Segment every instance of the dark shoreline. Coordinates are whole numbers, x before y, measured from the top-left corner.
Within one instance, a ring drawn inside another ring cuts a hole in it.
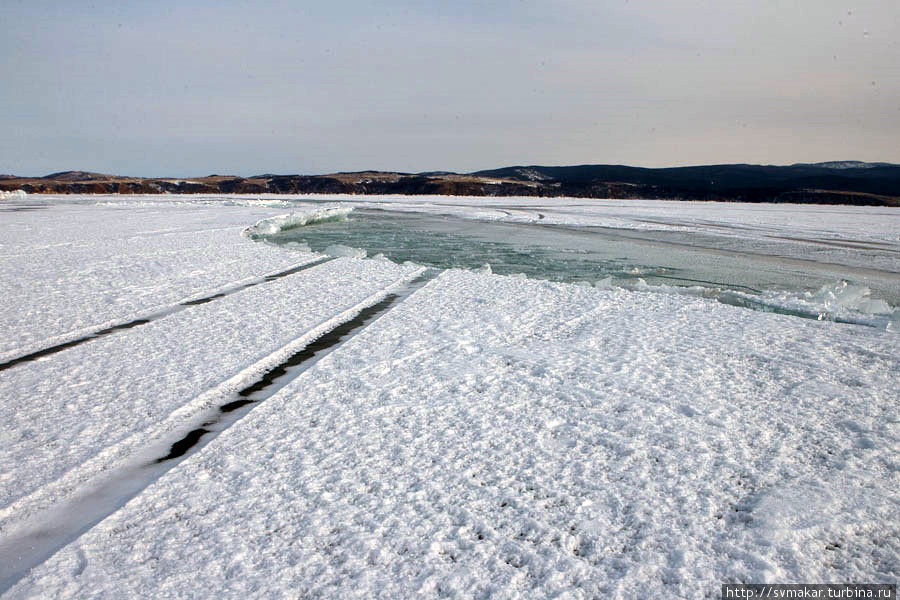
[[[768,166],[750,165],[720,165],[653,169],[608,165],[588,165],[564,167],[511,167],[468,174],[433,172],[415,174],[371,171],[322,175],[278,175],[268,174],[245,177],[215,175],[186,179],[127,177],[78,171],[61,172],[41,177],[0,176],[0,191],[22,190],[28,193],[77,194],[316,194],[408,195],[566,197],[605,199],[648,199],[733,202],[900,206],[900,166],[880,163],[855,163],[854,167],[836,168],[825,163],[818,165]]]

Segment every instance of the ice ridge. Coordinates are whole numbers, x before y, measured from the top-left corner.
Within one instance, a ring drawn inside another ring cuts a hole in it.
[[[328,207],[306,211],[289,213],[263,219],[252,226],[244,230],[244,234],[254,239],[261,236],[270,235],[316,223],[343,220],[353,211],[353,207]]]

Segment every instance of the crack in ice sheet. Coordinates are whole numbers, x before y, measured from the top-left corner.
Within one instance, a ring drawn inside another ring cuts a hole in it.
[[[155,463],[162,463],[183,456],[196,447],[207,433],[213,433],[210,427],[227,422],[223,428],[215,430],[216,435],[244,416],[250,409],[243,411],[234,418],[226,419],[225,416],[246,406],[258,403],[272,396],[320,359],[361,329],[369,324],[388,310],[436,277],[439,271],[427,271],[407,284],[403,290],[389,294],[377,303],[361,310],[351,319],[341,323],[310,342],[281,363],[268,370],[255,382],[237,392],[238,399],[223,404],[218,407],[218,415],[210,420],[206,420],[201,426],[191,430],[183,437],[173,443],[167,455],[156,459]],[[208,443],[213,438],[208,438],[204,443]]]
[[[134,320],[99,330],[82,337],[55,345],[0,363],[0,372],[22,363],[31,362],[82,344],[91,340],[123,330],[143,325],[186,309],[193,306],[204,304],[266,282],[270,282],[331,261],[333,257],[325,257],[311,262],[302,264],[274,274],[258,278],[246,283],[231,287],[221,292],[205,297],[180,303],[152,313]]]
[[[371,306],[356,307],[334,318],[349,317],[311,340],[285,360],[265,371],[257,381],[235,393],[230,401],[220,405],[196,419],[197,425],[188,426],[187,431],[153,444],[142,452],[130,463],[113,471],[89,492],[50,509],[10,536],[0,542],[0,596],[7,591],[33,568],[46,560],[120,508],[167,472],[210,443],[213,439],[247,414],[256,405],[273,395],[321,359],[437,276],[437,270],[427,270],[398,290],[389,292]]]

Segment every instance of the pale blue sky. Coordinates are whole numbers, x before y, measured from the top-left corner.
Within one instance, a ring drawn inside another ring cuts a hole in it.
[[[432,2],[389,0],[378,2],[80,1],[0,0],[0,172],[35,176],[68,168],[124,174],[190,176],[207,174],[312,173],[359,169],[468,171],[517,164],[613,163],[652,166],[737,162],[776,164],[841,159],[900,161],[900,1],[773,0],[761,1],[519,0]]]

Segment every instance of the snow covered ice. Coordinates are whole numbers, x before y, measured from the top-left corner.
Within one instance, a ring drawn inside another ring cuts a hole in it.
[[[5,305],[0,316],[0,358],[15,356],[23,350],[36,349],[133,316],[188,299],[195,295],[271,273],[303,261],[299,255],[232,240],[250,222],[274,210],[156,202],[120,203],[102,207],[77,204],[65,198],[66,203],[35,211],[0,213],[5,231],[0,246]]]
[[[7,581],[4,597],[221,597],[716,598],[724,582],[895,582],[900,574],[900,479],[897,376],[900,371],[900,336],[877,322],[859,325],[801,318],[722,304],[704,287],[618,286],[614,277],[583,286],[492,273],[450,268],[363,327],[215,438],[19,578]],[[342,256],[0,371],[0,397],[8,416],[0,432],[0,562],[9,556],[3,542],[42,524],[41,517],[232,394],[320,333],[397,290],[423,272],[421,266]],[[277,247],[241,235],[249,226],[268,230],[348,208],[298,197],[290,209],[263,201],[112,199],[43,197],[46,209],[0,214],[11,233],[0,247],[4,298],[2,361],[121,322],[324,258],[301,245]],[[499,212],[483,200],[445,198],[437,209],[467,218],[521,219],[537,211],[547,220],[585,221],[695,219],[693,206],[605,201],[590,209],[563,203]],[[772,232],[778,210],[790,210],[804,236],[836,236],[882,243],[891,235],[881,219],[822,215],[817,207],[709,206],[698,228],[721,218],[732,226]],[[801,301],[888,318],[894,306],[859,287],[837,283]],[[353,203],[398,204],[405,211],[435,211],[436,200],[355,198]],[[835,248],[832,263],[858,266],[859,256]],[[879,254],[879,269],[900,270]]]

